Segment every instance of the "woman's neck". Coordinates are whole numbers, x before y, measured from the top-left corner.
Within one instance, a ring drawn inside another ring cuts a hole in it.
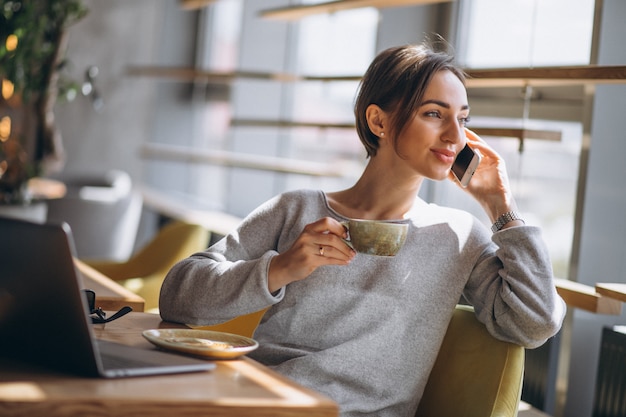
[[[327,193],[330,206],[339,213],[350,218],[355,218],[385,220],[402,219],[408,213],[414,204],[416,197],[424,178],[415,175],[411,176],[403,175],[401,179],[399,173],[386,169],[379,169],[373,158],[368,164],[359,180],[352,187],[342,191]]]

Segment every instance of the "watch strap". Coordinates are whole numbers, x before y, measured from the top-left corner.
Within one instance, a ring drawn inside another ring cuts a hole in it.
[[[524,222],[519,212],[513,211],[509,211],[499,216],[494,223],[491,228],[494,233],[500,230],[508,223],[512,221],[519,220]]]

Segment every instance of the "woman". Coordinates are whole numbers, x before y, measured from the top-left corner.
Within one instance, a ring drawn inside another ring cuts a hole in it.
[[[195,254],[174,267],[163,284],[159,309],[164,320],[195,324],[213,324],[269,307],[254,336],[261,346],[250,356],[303,384],[325,394],[339,402],[342,416],[413,416],[455,306],[462,296],[474,306],[477,316],[495,337],[531,348],[539,346],[559,330],[566,308],[554,289],[550,260],[538,228],[525,225],[516,213],[517,208],[510,189],[504,162],[482,139],[464,128],[470,114],[463,74],[450,56],[421,45],[390,48],[376,57],[362,80],[355,107],[358,134],[370,157],[363,174],[352,188],[335,192],[300,190],[279,195],[252,212],[236,231],[202,253]],[[454,159],[467,142],[482,154],[482,162],[465,190],[477,200],[497,226],[494,234],[468,212],[429,204],[416,197],[424,179],[456,181],[450,171]],[[410,224],[406,242],[395,257],[379,257],[354,253],[342,240],[347,234],[341,222],[350,218],[400,220]]]

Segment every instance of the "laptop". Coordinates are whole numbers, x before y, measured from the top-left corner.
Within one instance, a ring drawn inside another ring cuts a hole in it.
[[[83,376],[111,378],[176,373],[213,370],[216,364],[205,360],[148,348],[133,347],[96,339],[93,330],[86,298],[82,290],[82,277],[74,265],[74,246],[70,228],[66,223],[56,224],[41,224],[0,217],[0,336],[0,358],[7,358],[31,365],[37,365],[66,373]]]

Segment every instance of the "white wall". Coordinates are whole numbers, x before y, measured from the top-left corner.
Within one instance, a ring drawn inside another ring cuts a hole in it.
[[[105,1],[85,0],[90,12],[88,16],[69,29],[68,58],[72,76],[82,81],[86,67],[94,65],[101,69],[95,83],[103,98],[105,104],[101,112],[94,111],[88,98],[80,96],[72,103],[57,103],[55,110],[57,122],[62,135],[67,158],[65,169],[67,173],[116,168],[128,171],[136,182],[141,180],[142,167],[138,160],[138,149],[151,132],[153,93],[148,83],[126,75],[126,66],[132,63],[150,63],[157,48],[158,33],[162,22],[162,3],[151,0],[109,0]]]

